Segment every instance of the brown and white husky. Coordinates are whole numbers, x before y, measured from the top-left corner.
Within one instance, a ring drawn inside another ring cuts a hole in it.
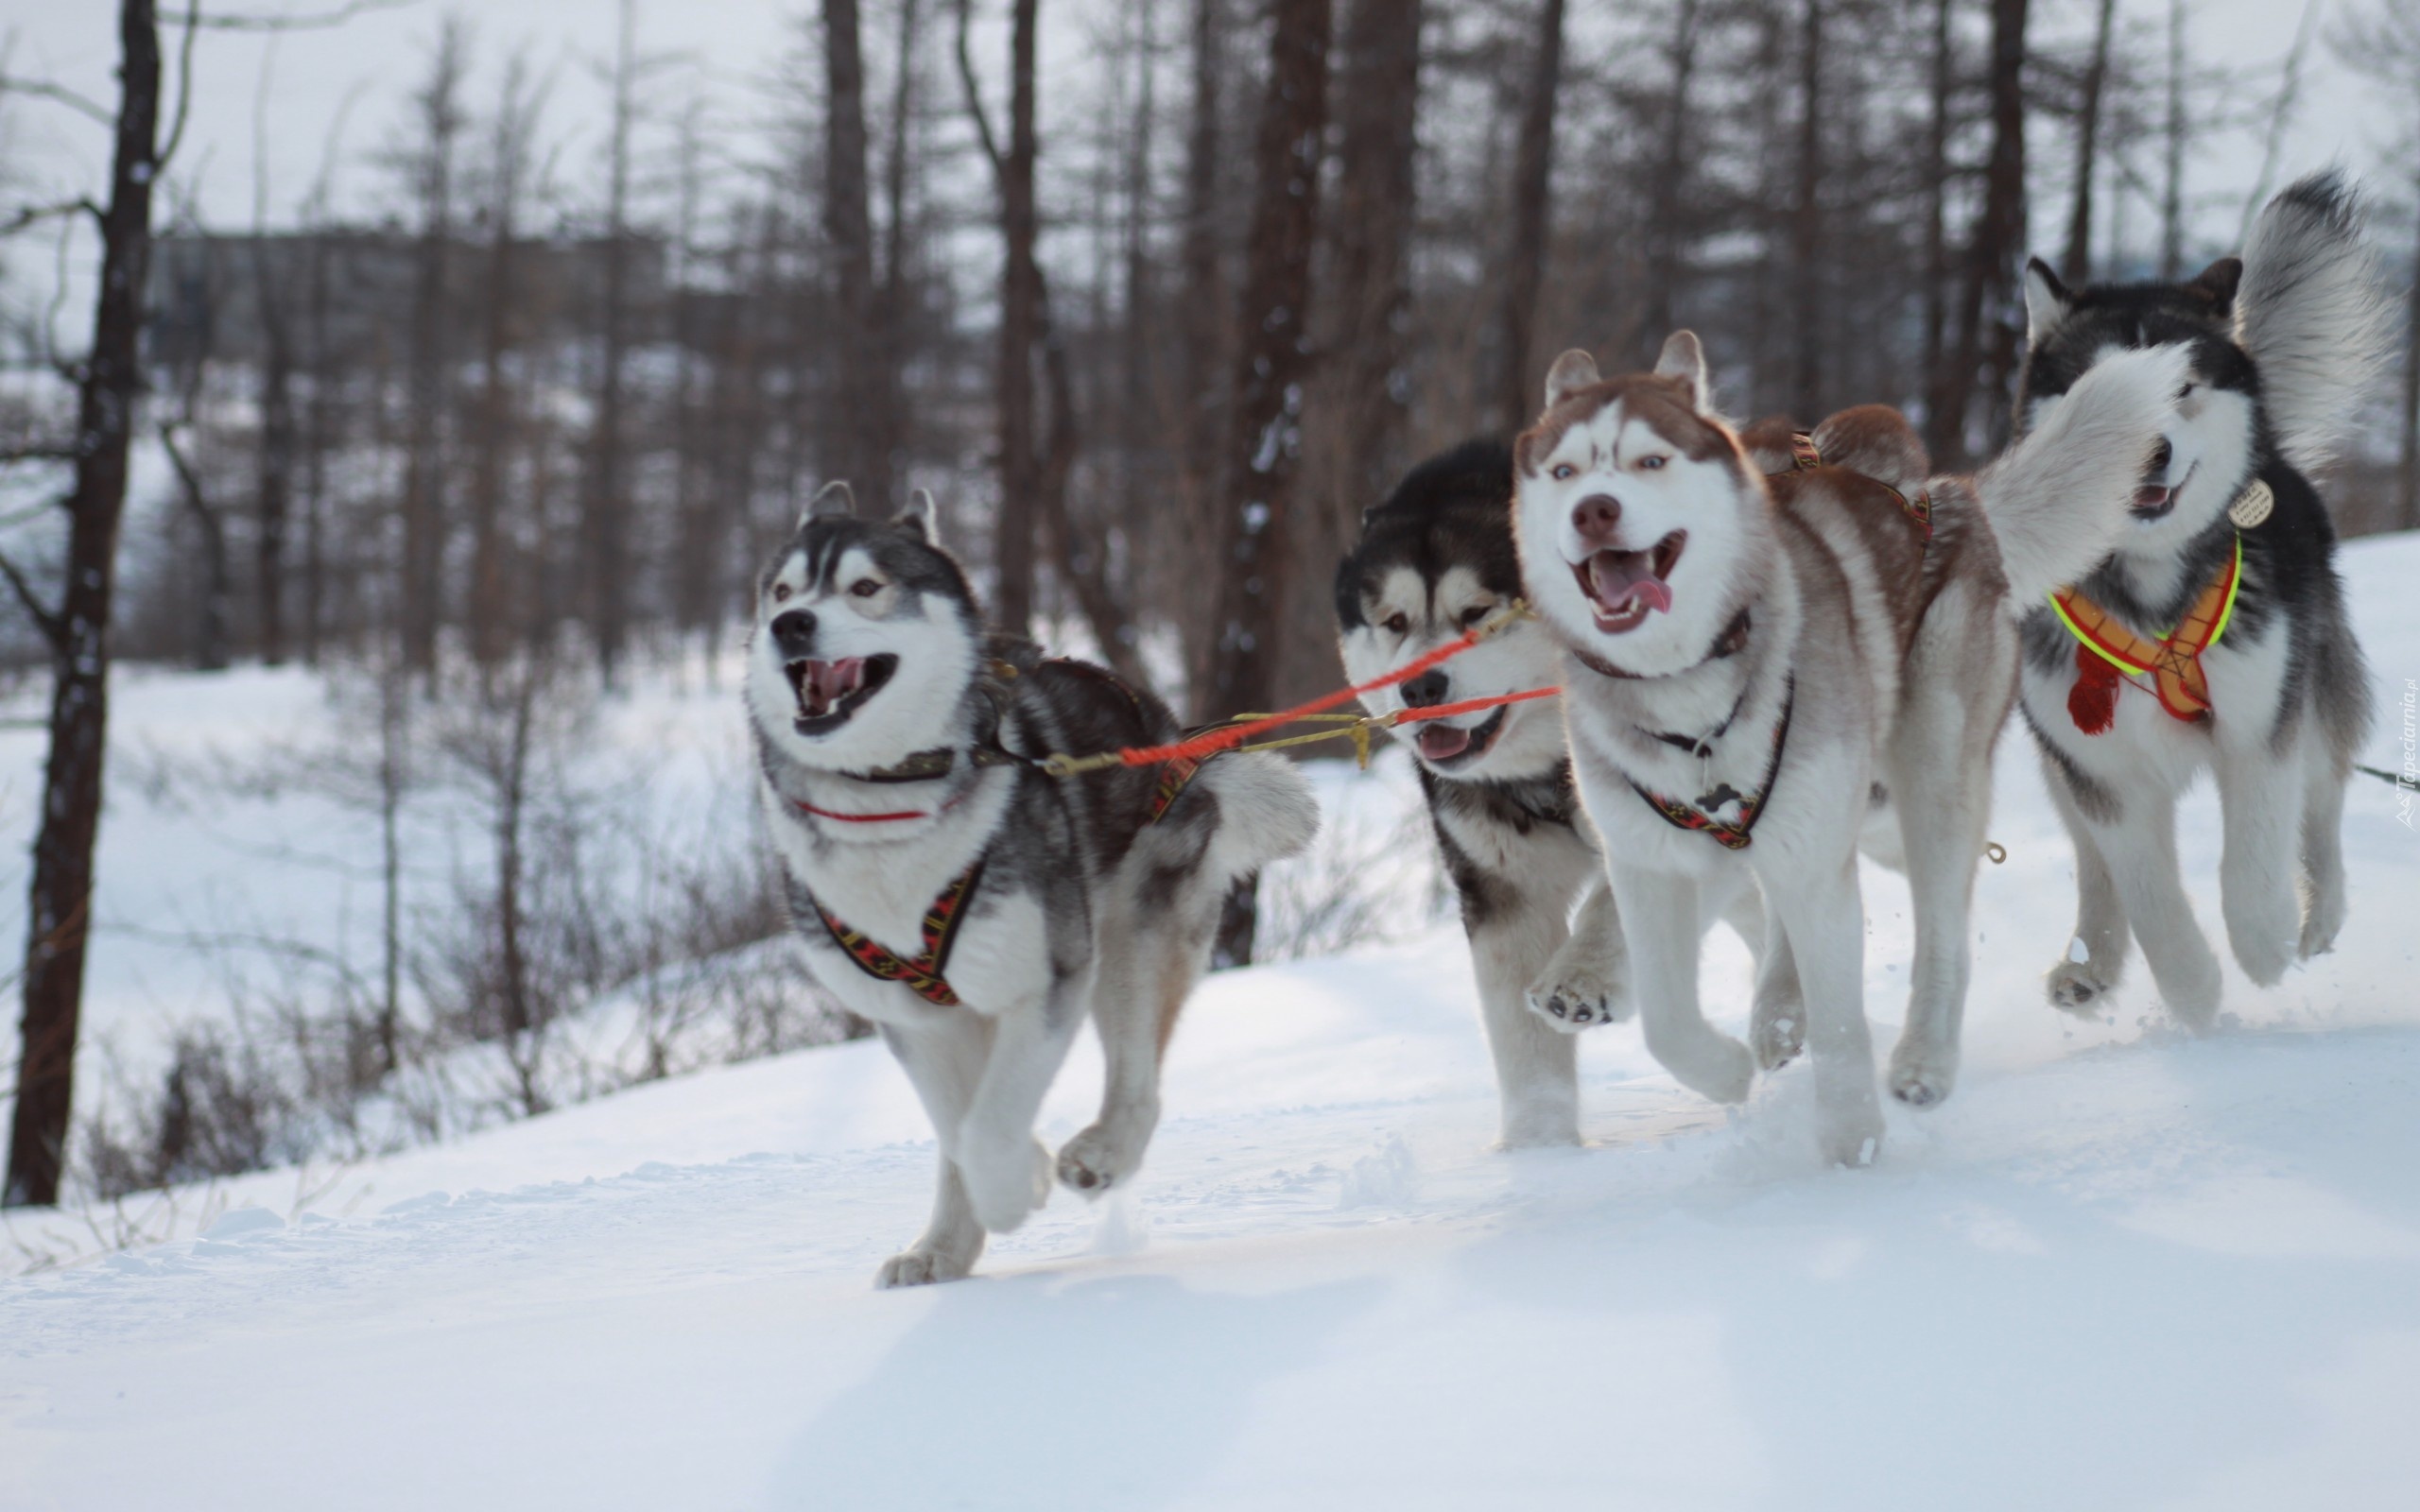
[[[1953,1088],[1969,968],[1968,908],[1988,815],[1993,749],[2016,691],[2018,610],[2107,550],[2183,379],[2182,354],[2158,349],[2100,363],[2044,426],[1978,478],[1926,481],[1927,455],[1902,417],[1876,405],[1842,413],[1817,429],[1806,464],[1772,478],[1712,406],[1701,344],[1685,331],[1668,340],[1654,372],[1603,379],[1586,352],[1565,352],[1548,374],[1544,415],[1515,444],[1515,520],[1528,600],[1563,644],[1566,716],[1578,794],[1601,837],[1649,1049],[1685,1085],[1721,1103],[1743,1101],[1757,1072],[1812,1051],[1822,1154],[1833,1163],[1870,1162],[1883,1134],[1862,995],[1863,921],[1857,858],[1860,844],[1910,877],[1916,937],[1909,1013],[1888,1072],[1893,1094],[1917,1108],[1939,1103]],[[1698,1004],[1698,944],[1703,909],[1754,882],[1770,919],[1748,1046],[1711,1027]]]

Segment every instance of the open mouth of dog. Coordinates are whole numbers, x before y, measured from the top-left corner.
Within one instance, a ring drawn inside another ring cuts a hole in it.
[[[1461,729],[1437,720],[1420,725],[1415,744],[1423,759],[1433,766],[1447,766],[1466,764],[1483,755],[1499,734],[1509,715],[1510,706],[1500,706],[1483,722],[1474,727]]]
[[[1573,567],[1575,577],[1589,603],[1597,629],[1603,633],[1619,634],[1634,628],[1653,611],[1669,611],[1673,600],[1668,580],[1686,543],[1686,531],[1675,530],[1643,551],[1599,550]]]
[[[2189,469],[2185,478],[2171,486],[2147,480],[2135,489],[2130,501],[2129,511],[2134,519],[2147,523],[2162,519],[2173,510],[2176,499],[2198,469],[2198,461]],[[2165,461],[2159,471],[2165,472]]]
[[[786,662],[785,670],[798,702],[794,728],[800,735],[817,736],[839,728],[896,673],[899,658],[894,654],[883,653],[869,657]]]

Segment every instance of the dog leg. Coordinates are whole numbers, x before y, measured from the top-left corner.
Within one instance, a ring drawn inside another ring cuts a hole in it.
[[[2302,868],[2306,891],[2298,954],[2303,960],[2330,951],[2346,916],[2347,898],[2341,835],[2347,775],[2337,768],[2317,741],[2305,744],[2303,761],[2305,794],[2301,826]]]
[[[2132,934],[2123,902],[2094,830],[2079,810],[2063,775],[2054,763],[2045,761],[2045,780],[2072,843],[2079,890],[2078,919],[2068,954],[2047,972],[2046,985],[2050,1003],[2063,1010],[2090,1018],[2100,1011],[2102,1000],[2118,986]],[[2083,960],[2072,958],[2077,945],[2083,948]]]
[[[972,1209],[953,1156],[954,1134],[970,1101],[991,1046],[991,1021],[970,1015],[942,1027],[913,1029],[884,1026],[880,1032],[910,1081],[941,1137],[937,1188],[932,1212],[925,1232],[907,1249],[886,1261],[875,1277],[878,1289],[959,1280],[968,1274],[984,1248],[986,1236]]]
[[[1787,940],[1769,919],[1760,886],[1752,881],[1727,898],[1720,913],[1749,948],[1757,968],[1750,1028],[1750,1043],[1759,1067],[1769,1073],[1789,1063],[1804,1050],[1806,1013],[1795,964]]]
[[[998,1014],[990,1056],[959,1129],[955,1155],[975,1215],[988,1232],[1011,1232],[1047,1200],[1053,1171],[1052,1159],[1031,1132],[1041,1103],[1064,1058],[1081,1019],[1080,985],[1062,978],[1036,1000],[1011,1004]]]
[[[2161,996],[2175,1018],[2187,1027],[2204,1030],[2214,1024],[2222,987],[2219,962],[2194,917],[2183,882],[2176,848],[2174,797],[2162,785],[2147,782],[2122,791],[2122,812],[2115,826],[2092,826],[2094,841],[2109,864],[2111,876]]]
[[[1634,986],[1649,1050],[1682,1084],[1719,1104],[1745,1101],[1753,1082],[1757,1062],[1748,1047],[1713,1028],[1704,1019],[1699,1004],[1698,972],[1701,935],[1698,884],[1693,879],[1634,869],[1616,863],[1611,869],[1612,888],[1629,940]]]
[[[1976,872],[1982,851],[1990,792],[1993,728],[1974,728],[1962,697],[1928,696],[1910,703],[1894,739],[1892,777],[1914,918],[1914,942],[1907,1016],[1885,1078],[1893,1095],[1912,1108],[1933,1107],[1950,1095],[1958,1076],[1962,1014],[1971,976],[1970,918]]]
[[[1622,927],[1608,884],[1594,882],[1582,902],[1569,933],[1536,981],[1526,987],[1528,1006],[1557,1027],[1577,1030],[1628,1019],[1634,1008],[1628,998],[1627,955]]]
[[[1816,1083],[1819,1149],[1829,1163],[1855,1166],[1870,1164],[1879,1150],[1883,1128],[1875,1079],[1871,1041],[1862,1005],[1863,914],[1854,859],[1831,884],[1802,878],[1796,887],[1780,887],[1768,878],[1766,898],[1795,959],[1809,1016],[1807,1040]]]
[[[1120,957],[1104,956],[1092,995],[1094,1023],[1102,1041],[1106,1073],[1102,1107],[1097,1120],[1062,1147],[1056,1161],[1059,1181],[1089,1198],[1130,1180],[1141,1164],[1161,1114],[1159,1082],[1166,1047],[1179,1013],[1207,964],[1218,898],[1207,912],[1197,902],[1174,919],[1151,919],[1133,910],[1126,920],[1099,932],[1104,940],[1132,937],[1134,947]]]
[[[2279,758],[2261,730],[2245,731],[2246,739],[2238,744],[2221,727],[2216,743],[2215,768],[2221,801],[2223,842],[2221,881],[2223,916],[2234,954],[2249,977],[2262,988],[2275,985],[2295,957],[2302,925],[2301,908],[2293,887],[2296,827],[2308,801],[2299,746]]]
[[[1579,1143],[1575,1024],[1554,1017],[1549,1005],[1526,988],[1541,959],[1560,960],[1565,939],[1560,907],[1525,893],[1501,902],[1481,922],[1468,927],[1482,1019],[1499,1090],[1501,1144],[1507,1148]]]

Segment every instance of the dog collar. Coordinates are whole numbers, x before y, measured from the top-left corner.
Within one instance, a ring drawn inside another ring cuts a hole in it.
[[[2102,734],[2114,725],[2115,700],[2120,678],[2149,676],[2163,709],[2180,722],[2193,722],[2211,715],[2212,706],[2201,654],[2218,643],[2230,619],[2241,577],[2242,543],[2238,535],[2229,558],[2197,596],[2177,627],[2156,641],[2137,634],[2091,599],[2070,588],[2050,593],[2050,608],[2078,644],[2078,677],[2067,699],[2072,721],[2086,735]]]
[[[1651,808],[1676,828],[1703,833],[1728,850],[1740,850],[1750,847],[1752,833],[1777,777],[1794,711],[1794,673],[1786,684],[1785,700],[1772,735],[1771,755],[1762,780],[1754,792],[1741,796],[1725,784],[1688,802],[1660,795],[1626,776],[1633,788]],[[1716,818],[1705,810],[1737,802],[1738,818],[1727,821]]]
[[[1575,659],[1590,671],[1608,678],[1631,680],[1652,680],[1694,670],[1707,662],[1727,659],[1745,646],[1751,627],[1750,610],[1744,607],[1715,643],[1706,657],[1689,666],[1666,674],[1643,674],[1623,669],[1577,646],[1568,648]]]

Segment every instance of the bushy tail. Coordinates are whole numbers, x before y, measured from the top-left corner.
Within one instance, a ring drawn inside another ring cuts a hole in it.
[[[2173,346],[2120,352],[2100,361],[2046,414],[2036,428],[1982,472],[1975,487],[1997,541],[2014,609],[2020,612],[2041,602],[2043,595],[2085,575],[2112,552],[2125,524],[2127,505],[2171,415],[2188,369],[2188,349]]]
[[[1219,826],[1206,860],[1207,870],[1227,879],[1238,878],[1306,849],[1321,828],[1321,810],[1305,778],[1294,764],[1266,752],[1245,752],[1219,756],[1208,764],[1198,780],[1211,785],[1219,801]]]
[[[1930,472],[1929,457],[1920,438],[1901,412],[1884,404],[1865,404],[1843,410],[1825,419],[1811,435],[1824,463],[1845,469],[1904,491],[1919,487]]]
[[[2356,426],[2360,396],[2382,369],[2394,323],[2375,275],[2372,252],[2364,238],[2365,208],[2340,172],[2329,170],[2304,178],[2285,189],[2265,206],[2249,233],[2237,301],[2238,337],[2259,367],[2265,404],[2287,461],[2307,472],[2325,463]]]

